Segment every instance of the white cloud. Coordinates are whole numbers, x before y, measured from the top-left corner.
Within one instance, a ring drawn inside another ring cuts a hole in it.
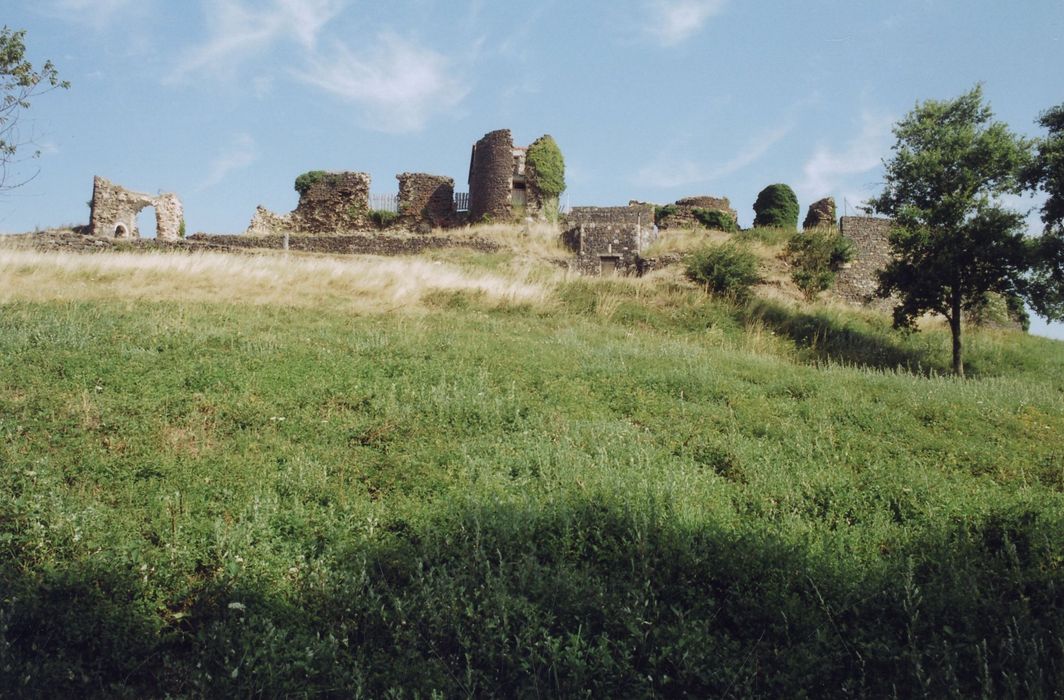
[[[724,9],[727,0],[650,0],[647,5],[649,16],[647,29],[661,44],[667,47],[680,44],[700,31],[709,19],[718,14]]]
[[[232,172],[248,167],[257,160],[258,154],[255,141],[249,134],[243,133],[237,135],[231,144],[225,149],[211,162],[208,174],[197,189],[201,191],[219,184]]]
[[[464,98],[468,90],[451,67],[448,58],[432,50],[416,46],[394,35],[387,34],[379,37],[376,46],[367,52],[356,53],[342,43],[336,43],[328,53],[315,53],[308,62],[308,68],[297,75],[301,80],[345,100],[361,106],[367,127],[386,132],[407,132],[421,129],[431,114],[453,108]]]
[[[841,187],[853,188],[852,178],[871,171],[880,165],[882,158],[887,155],[890,144],[891,127],[895,120],[891,117],[864,112],[862,116],[862,125],[860,133],[839,150],[823,145],[818,146],[803,168],[803,178],[797,189],[800,199],[810,201],[832,194]],[[847,197],[867,198],[849,190]]]
[[[47,13],[75,23],[87,25],[98,30],[111,26],[119,16],[129,12],[143,10],[143,3],[135,0],[52,0],[46,8]]]
[[[743,169],[761,159],[771,148],[785,137],[793,128],[789,125],[784,125],[756,137],[743,149],[724,163],[702,166],[689,159],[672,160],[660,159],[638,171],[637,179],[639,184],[664,189],[712,181],[730,175]]]
[[[181,80],[200,73],[228,74],[241,62],[266,50],[279,41],[292,41],[305,51],[313,50],[324,27],[338,15],[343,8],[343,0],[274,0],[266,7],[248,7],[240,0],[214,0],[206,3],[210,37],[206,42],[186,52],[170,77],[174,80]]]

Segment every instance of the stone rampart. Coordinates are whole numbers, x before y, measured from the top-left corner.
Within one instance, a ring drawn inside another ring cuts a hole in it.
[[[695,214],[696,210],[701,209],[722,212],[729,215],[733,221],[738,222],[738,213],[731,206],[729,199],[724,197],[700,196],[682,198],[669,206],[669,213],[659,219],[658,226],[662,229],[679,229],[704,227]]]
[[[396,176],[399,182],[398,207],[400,225],[413,230],[424,228],[443,228],[454,225],[456,219],[454,205],[454,179],[449,177],[417,173],[403,173]]]
[[[878,285],[877,272],[886,267],[891,258],[888,238],[893,225],[892,219],[871,217],[845,216],[839,220],[839,228],[841,235],[851,241],[854,247],[853,258],[837,275],[835,294],[849,301],[880,306],[889,305],[889,301],[875,298],[875,291]]]
[[[474,145],[471,156],[469,180],[470,195],[469,214],[470,221],[476,223],[486,218],[497,221],[509,221],[512,217],[512,195],[514,164],[513,143],[511,132],[505,129],[491,132],[485,136]]]
[[[296,209],[290,214],[297,231],[316,234],[366,230],[373,228],[369,215],[370,174],[358,172],[322,173],[300,192],[300,198]]]

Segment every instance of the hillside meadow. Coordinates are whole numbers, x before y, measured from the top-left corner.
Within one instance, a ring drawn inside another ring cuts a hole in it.
[[[449,250],[414,259],[139,253],[85,255],[0,249],[0,688],[12,695],[131,697],[171,696],[502,697],[1059,697],[1064,684],[1064,344],[995,328],[967,335],[968,381],[949,378],[949,333],[933,324],[917,335],[894,332],[886,317],[833,304],[797,305],[776,270],[752,302],[738,306],[709,298],[671,267],[640,279],[582,279],[561,271],[547,236],[525,230],[497,255]]]

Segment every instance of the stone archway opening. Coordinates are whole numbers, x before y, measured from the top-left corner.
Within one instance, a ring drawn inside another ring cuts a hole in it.
[[[129,232],[127,228],[124,224],[118,223],[114,228],[114,238],[125,238],[129,237]]]
[[[155,237],[161,240],[174,240],[180,238],[183,232],[183,207],[177,196],[169,193],[154,196],[127,190],[97,176],[94,180],[93,197],[91,203],[91,230],[93,236],[120,238],[139,238],[142,231],[155,231]],[[155,216],[138,221],[141,213],[148,209],[153,210]]]

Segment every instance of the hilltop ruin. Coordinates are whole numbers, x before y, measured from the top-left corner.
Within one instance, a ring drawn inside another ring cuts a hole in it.
[[[167,193],[156,196],[130,191],[97,175],[94,179],[92,198],[90,204],[90,235],[98,238],[137,239],[141,237],[137,222],[137,215],[146,207],[154,207],[156,216],[156,238],[160,240],[177,240],[183,236],[183,205],[175,194]]]

